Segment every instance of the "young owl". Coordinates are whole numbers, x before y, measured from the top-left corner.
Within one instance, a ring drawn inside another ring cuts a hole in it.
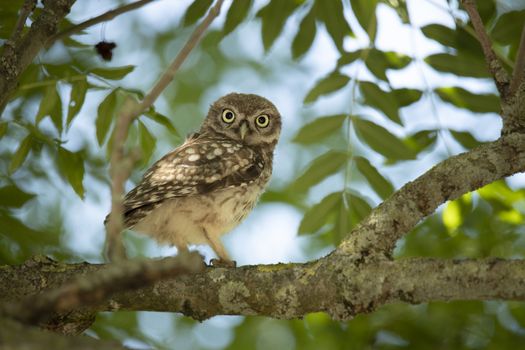
[[[175,245],[179,251],[186,250],[189,244],[209,244],[220,260],[211,262],[217,265],[235,266],[221,242],[220,237],[238,225],[253,208],[271,176],[273,152],[279,138],[281,126],[281,117],[275,106],[265,98],[252,94],[230,93],[213,103],[199,131],[191,136],[180,146],[156,162],[145,174],[140,183],[124,197],[124,227],[150,235],[161,243]]]

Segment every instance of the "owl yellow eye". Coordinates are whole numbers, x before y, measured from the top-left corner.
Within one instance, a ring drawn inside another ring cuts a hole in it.
[[[235,118],[235,116],[234,112],[228,109],[224,109],[222,113],[222,119],[224,122],[229,124],[233,122]]]
[[[258,126],[263,128],[268,126],[270,121],[268,116],[266,115],[261,115],[256,118],[256,123]]]

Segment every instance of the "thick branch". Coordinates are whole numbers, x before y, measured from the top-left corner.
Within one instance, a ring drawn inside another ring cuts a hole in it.
[[[112,205],[107,228],[107,233],[106,250],[109,259],[113,261],[125,258],[125,254],[121,243],[120,234],[123,228],[122,221],[123,208],[122,201],[122,197],[124,189],[124,183],[129,176],[131,168],[129,158],[124,155],[124,144],[127,138],[129,128],[134,119],[138,117],[141,113],[150,108],[161,93],[173,79],[176,73],[189,54],[196,46],[209,26],[215,18],[219,15],[223,0],[217,0],[217,2],[204,19],[195,29],[183,47],[170,65],[150,91],[140,103],[134,103],[129,99],[119,116],[119,121],[115,127],[113,148],[111,158],[112,201]]]
[[[509,78],[507,73],[501,64],[501,63],[492,49],[492,43],[486,31],[476,5],[475,0],[462,0],[463,5],[469,16],[482,48],[489,70],[493,77],[499,92],[504,100],[507,96],[507,93]]]
[[[464,194],[475,190],[485,185],[513,174],[525,171],[525,134],[511,134],[493,142],[485,144],[473,150],[450,158],[440,163],[413,181],[408,183],[380,205],[352,231],[336,251],[335,254],[350,254],[360,260],[365,260],[370,257],[390,256],[397,240],[407,233],[421,220],[435,211],[438,206],[449,200],[453,200]]]
[[[486,259],[476,260],[444,260],[429,258],[405,259],[395,261],[379,260],[365,265],[347,256],[331,255],[314,263],[239,267],[235,269],[208,268],[202,273],[157,282],[153,286],[134,291],[116,294],[106,302],[90,308],[90,312],[125,310],[142,310],[179,312],[200,320],[217,315],[260,315],[286,319],[302,317],[308,313],[322,311],[328,312],[334,319],[346,320],[358,314],[370,312],[385,304],[399,302],[414,304],[432,301],[471,300],[525,300],[525,260]],[[2,303],[14,301],[22,295],[39,293],[44,285],[54,289],[76,274],[95,273],[106,269],[106,265],[73,264],[69,265],[54,263],[36,266],[33,262],[30,268],[25,265],[0,268],[0,299]]]
[[[44,6],[40,15],[31,26],[29,30],[24,36],[20,37],[14,42],[9,41],[5,43],[0,58],[0,113],[2,112],[12,92],[16,87],[19,77],[25,70],[44,46],[45,42],[56,32],[59,23],[69,12],[75,0],[48,0],[43,2]]]
[[[132,11],[141,7],[155,0],[141,0],[116,8],[98,16],[92,18],[69,28],[62,31],[49,38],[46,43],[46,47],[50,47],[55,41],[68,37],[85,29],[94,25],[104,22],[108,21],[124,13]]]

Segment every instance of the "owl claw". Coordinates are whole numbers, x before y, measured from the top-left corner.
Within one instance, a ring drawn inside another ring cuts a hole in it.
[[[215,259],[215,258],[210,260],[210,266],[214,267],[231,268],[235,268],[236,266],[236,261],[229,260]]]

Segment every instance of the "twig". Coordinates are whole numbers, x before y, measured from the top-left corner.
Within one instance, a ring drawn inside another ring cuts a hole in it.
[[[23,5],[20,11],[20,13],[16,24],[10,39],[11,42],[15,42],[20,36],[22,32],[25,25],[27,19],[36,6],[37,0],[26,0]]]
[[[510,84],[509,91],[511,97],[517,90],[520,84],[524,83],[525,73],[525,24],[522,31],[514,69],[513,76]]]
[[[189,54],[198,43],[205,32],[215,18],[219,15],[222,4],[224,0],[217,0],[216,4],[208,13],[204,20],[197,26],[183,47],[167,69],[142,101],[133,103],[131,99],[123,108],[114,132],[112,153],[110,163],[111,170],[112,194],[112,206],[107,227],[106,250],[109,259],[112,261],[125,258],[125,256],[120,236],[123,228],[123,213],[122,196],[124,192],[124,183],[130,174],[129,161],[124,153],[124,144],[127,138],[129,128],[132,122],[144,111],[151,107],[154,102],[173,79],[176,73]]]
[[[492,43],[486,31],[474,0],[462,0],[463,5],[469,16],[473,26],[477,34],[477,38],[481,45],[488,67],[488,68],[494,79],[499,92],[504,99],[507,95],[507,90],[509,79],[507,72],[505,71],[492,48]]]
[[[52,289],[37,296],[30,297],[8,308],[7,312],[14,318],[26,324],[38,324],[58,313],[66,313],[77,308],[96,305],[118,292],[132,290],[148,286],[162,279],[189,273],[203,272],[205,267],[202,256],[196,252],[185,252],[177,256],[157,260],[132,260],[110,265],[107,269],[93,272],[87,275],[80,275],[72,281],[56,289]]]
[[[46,48],[48,48],[56,41],[66,37],[70,36],[96,24],[103,22],[108,21],[118,16],[127,12],[132,11],[141,7],[155,0],[141,0],[116,8],[98,16],[92,18],[83,22],[66,29],[56,34],[50,38],[46,43]]]

